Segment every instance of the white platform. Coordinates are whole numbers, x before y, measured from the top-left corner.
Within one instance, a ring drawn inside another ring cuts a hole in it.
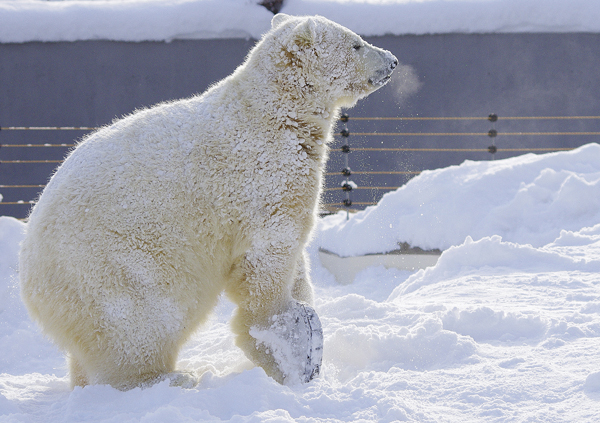
[[[348,284],[352,283],[357,273],[368,267],[382,265],[386,268],[394,268],[413,271],[435,265],[441,253],[414,253],[376,254],[352,257],[341,257],[331,252],[320,250],[319,252],[321,263],[326,269],[334,275],[338,283],[343,284]]]

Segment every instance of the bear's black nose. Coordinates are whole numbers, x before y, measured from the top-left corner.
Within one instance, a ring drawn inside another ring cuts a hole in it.
[[[398,64],[398,60],[396,59],[394,59],[394,60],[390,66],[392,71],[394,68],[395,70],[395,66],[396,68]]]

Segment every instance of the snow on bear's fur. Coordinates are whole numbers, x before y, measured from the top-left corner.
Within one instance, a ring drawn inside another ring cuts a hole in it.
[[[169,377],[184,385],[189,382],[184,372],[174,372],[179,348],[208,316],[223,290],[238,306],[232,325],[238,345],[250,359],[281,383],[303,378],[290,373],[288,364],[278,362],[263,340],[259,342],[250,333],[264,333],[279,316],[293,315],[294,301],[313,303],[304,249],[315,221],[329,141],[341,107],[349,107],[387,82],[398,61],[392,54],[368,44],[349,30],[322,17],[293,17],[280,14],[273,18],[272,29],[259,41],[236,71],[201,95],[140,110],[86,137],[56,171],[30,215],[20,257],[21,294],[31,316],[68,356],[72,386],[100,383],[126,389]]]

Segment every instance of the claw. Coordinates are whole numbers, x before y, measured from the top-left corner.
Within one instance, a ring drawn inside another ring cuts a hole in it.
[[[322,363],[323,349],[323,333],[321,323],[317,314],[313,308],[307,304],[298,302],[298,306],[302,310],[301,315],[304,321],[304,325],[306,336],[308,341],[306,347],[306,363],[304,375],[304,383],[308,382],[319,375]]]

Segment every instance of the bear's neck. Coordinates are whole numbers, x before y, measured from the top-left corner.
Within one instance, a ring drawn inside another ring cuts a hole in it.
[[[289,130],[297,134],[298,138],[304,139],[304,144],[316,150],[326,149],[326,145],[332,140],[332,132],[336,122],[339,118],[340,108],[335,102],[328,98],[328,93],[319,93],[309,86],[300,86],[294,83],[283,83],[279,81],[272,81],[268,83],[258,77],[259,72],[245,71],[241,69],[238,88],[236,92],[240,95],[240,100],[247,104],[256,114],[260,114],[272,129]]]

